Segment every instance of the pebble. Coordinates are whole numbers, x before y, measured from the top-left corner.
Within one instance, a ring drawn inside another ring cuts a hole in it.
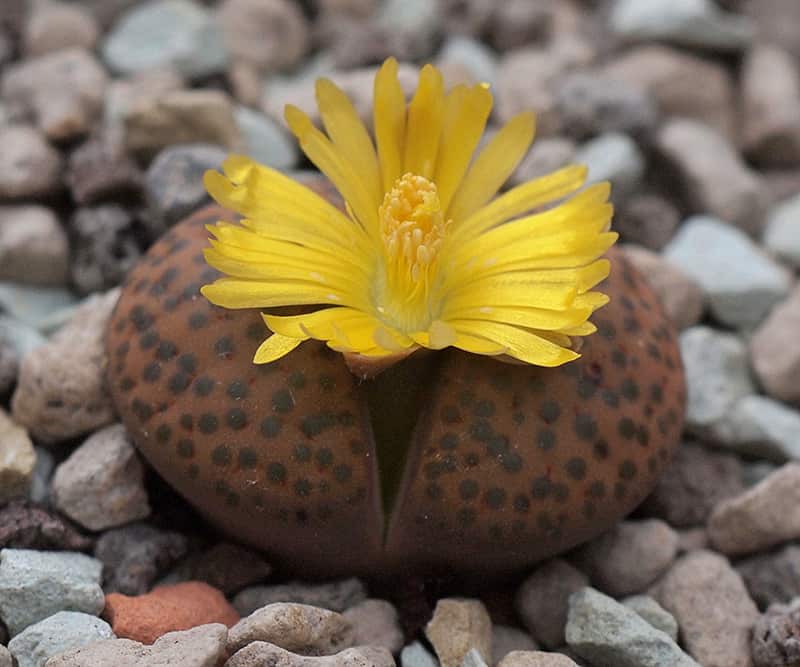
[[[254,641],[268,642],[289,651],[303,655],[331,655],[353,646],[355,637],[352,623],[340,613],[311,606],[292,603],[275,603],[262,608],[243,618],[230,628],[227,644],[228,653],[232,654]]]
[[[116,23],[103,44],[102,55],[107,65],[117,74],[128,75],[165,66],[174,67],[181,75],[191,79],[203,78],[223,71],[228,57],[224,44],[222,31],[211,11],[190,0],[153,0],[145,3],[136,3]]]
[[[611,59],[601,70],[611,78],[642,88],[654,97],[662,116],[678,116],[697,120],[711,126],[730,139],[735,139],[737,125],[735,88],[731,75],[719,64],[679,50],[659,45],[644,45],[630,49]]]
[[[22,360],[18,384],[12,398],[12,415],[16,421],[27,428],[33,437],[44,443],[58,442],[79,436],[111,423],[114,418],[114,410],[105,387],[104,376],[106,360],[103,342],[106,322],[118,298],[118,292],[113,290],[104,294],[93,296],[78,308],[69,323],[56,333],[48,343],[34,348]]]
[[[200,582],[186,582],[173,585],[159,587],[146,594],[132,597],[117,593],[107,594],[103,617],[109,621],[116,636],[150,644],[165,633],[187,629],[210,623],[221,623],[229,627],[238,622],[239,616],[220,591]]]
[[[77,611],[97,616],[103,610],[104,600],[100,584],[102,566],[100,562],[83,554],[71,552],[44,552],[25,549],[1,549],[0,554],[0,617],[13,637],[29,626],[60,611]]]
[[[10,502],[0,509],[0,548],[32,549],[37,550],[62,550],[83,551],[91,548],[92,540],[79,533],[71,524],[59,516],[26,500],[16,500]]]
[[[510,653],[501,661],[497,665],[497,667],[578,667],[578,664],[564,654],[531,650],[521,650]]]
[[[111,200],[134,200],[141,195],[143,175],[137,164],[125,153],[123,144],[116,135],[112,137],[112,133],[104,133],[87,140],[70,154],[66,180],[74,200],[81,206]]]
[[[128,115],[139,106],[151,104],[170,92],[185,89],[186,83],[179,73],[173,68],[166,66],[157,69],[144,71],[124,79],[114,79],[107,89],[103,122],[103,131],[108,135],[118,139],[124,138],[124,122]],[[125,144],[120,142],[123,149]]]
[[[424,630],[438,657],[441,667],[458,667],[470,649],[477,649],[484,661],[491,660],[491,620],[487,611],[482,602],[472,599],[443,598],[438,600],[431,619]]]
[[[145,188],[148,207],[148,214],[144,221],[150,239],[154,240],[170,227],[204,204],[211,200],[203,184],[203,175],[206,170],[217,169],[228,155],[227,151],[221,146],[198,143],[171,146],[161,151],[151,163],[145,176]]]
[[[230,542],[220,542],[206,550],[194,553],[182,562],[179,567],[170,574],[169,583],[188,580],[201,581],[221,590],[225,595],[233,595],[246,587],[261,582],[271,574],[272,568],[260,553]]]
[[[485,82],[491,86],[495,83],[498,60],[497,56],[488,46],[477,40],[458,35],[447,38],[437,56],[436,61],[437,66],[442,67],[457,65],[465,68],[474,82]]]
[[[615,527],[581,547],[575,556],[582,571],[586,572],[593,584],[607,594],[618,597],[642,592],[669,568],[677,556],[678,536],[666,523],[657,518],[635,521],[621,521]]]
[[[800,268],[800,225],[796,224],[800,214],[800,193],[782,202],[770,211],[764,233],[763,240],[764,246],[794,268]]]
[[[509,180],[509,185],[516,185],[533,180],[574,163],[577,146],[572,140],[564,137],[545,137],[536,140],[532,147],[514,171]]]
[[[749,648],[751,628],[758,617],[757,608],[749,596],[741,578],[724,557],[710,551],[701,550],[687,554],[678,560],[662,579],[657,588],[655,597],[662,606],[674,616],[679,625],[684,646],[693,657],[704,667],[748,667],[752,665]]]
[[[329,609],[333,611],[341,612],[367,599],[367,593],[363,583],[357,577],[319,584],[312,584],[296,581],[280,585],[248,587],[234,597],[233,605],[241,615],[245,616],[262,607],[275,602],[291,602]]]
[[[616,215],[613,224],[613,228],[620,233],[622,240],[631,243],[638,244],[653,251],[660,250],[672,239],[681,221],[679,211],[672,201],[656,194],[644,193],[632,195]]]
[[[35,205],[21,205],[19,206],[0,206],[0,280],[39,285],[63,285],[67,282],[69,245],[66,233],[52,210],[43,206]]]
[[[247,63],[262,72],[272,72],[290,69],[299,64],[310,48],[310,33],[307,21],[299,7],[289,0],[224,0],[219,7],[219,22],[222,28],[226,48],[233,59]]]
[[[61,652],[91,644],[92,642],[115,638],[108,624],[95,616],[75,611],[60,611],[47,618],[29,626],[9,641],[9,650],[16,659],[18,667],[40,667],[46,663],[49,658]]]
[[[800,463],[787,463],[753,487],[735,497],[724,500],[715,509],[709,519],[708,530],[714,549],[729,555],[742,555],[757,552],[793,539],[800,538]]]
[[[703,326],[694,326],[680,333],[679,343],[684,366],[688,397],[687,401],[686,426],[689,431],[702,435],[723,419],[738,400],[755,392],[748,366],[747,353],[743,342],[735,335]]]
[[[721,421],[714,425],[711,432],[715,442],[739,454],[781,464],[791,460],[800,460],[800,442],[796,436],[800,431],[800,411],[792,409],[779,401],[760,395],[745,396],[735,403]]]
[[[652,626],[668,635],[673,641],[677,642],[679,630],[677,622],[673,616],[659,605],[657,601],[648,595],[637,595],[628,597],[620,602],[634,611]]]
[[[4,314],[0,314],[0,336],[14,348],[18,360],[25,356],[31,350],[46,342],[44,335],[32,326],[12,316]],[[14,374],[14,381],[17,381],[18,369],[17,363],[17,369]],[[0,293],[3,291],[0,287]]]
[[[100,291],[106,291],[120,284],[141,255],[138,235],[133,216],[124,208],[116,204],[104,204],[98,206],[78,208],[69,223],[72,250],[71,254],[70,271],[72,282],[78,293],[85,295]]]
[[[724,499],[735,496],[744,491],[742,466],[739,459],[729,454],[692,443],[683,443],[677,450],[672,461],[657,482],[653,490],[641,507],[645,515],[661,518],[674,527],[690,527],[705,524],[714,507]]]
[[[617,133],[639,136],[645,136],[653,130],[658,120],[658,111],[653,96],[641,87],[624,82],[595,71],[578,71],[566,75],[560,83],[556,95],[556,108],[562,119],[565,132],[570,136],[579,140],[595,135]]]
[[[92,13],[80,4],[48,0],[33,4],[25,22],[22,38],[22,51],[25,57],[33,57],[56,51],[73,48],[92,50],[98,38],[99,27]]]
[[[265,665],[278,665],[285,667],[394,667],[394,660],[389,652],[385,648],[369,646],[350,648],[331,656],[310,657],[297,655],[266,642],[257,641],[250,644],[236,653],[225,663],[225,667],[261,667]]]
[[[145,100],[131,108],[125,119],[125,144],[127,149],[137,155],[151,157],[163,149],[176,144],[209,143],[218,144],[232,150],[240,147],[241,135],[236,121],[233,100],[223,91],[208,89],[172,91],[157,99]]]
[[[622,246],[626,257],[647,280],[659,298],[665,311],[679,330],[683,330],[695,325],[701,320],[705,303],[704,292],[697,281],[685,273],[682,269],[659,254],[640,246],[627,244]]]
[[[530,634],[518,628],[512,626],[497,624],[493,624],[492,629],[492,638],[491,642],[492,650],[492,657],[491,664],[496,665],[512,652],[530,652],[539,650],[539,646]]]
[[[750,595],[760,608],[765,608],[772,604],[789,602],[792,598],[800,597],[800,545],[790,544],[778,550],[762,554],[758,554],[739,560],[736,564],[736,568],[743,579]]]
[[[13,658],[11,654],[8,650],[4,645],[0,644],[0,667],[14,667],[13,662]]]
[[[52,195],[62,188],[62,160],[60,155],[45,139],[38,129],[24,125],[11,125],[6,127],[0,126],[0,145],[4,146],[0,154],[0,199],[34,198]]]
[[[524,580],[515,597],[515,608],[525,628],[546,648],[554,649],[563,645],[565,640],[564,635],[570,595],[590,584],[588,576],[565,560],[556,557],[540,565]]]
[[[787,605],[772,605],[765,614],[760,617],[753,628],[752,643],[752,654],[755,667],[792,667],[800,663],[800,597]]]
[[[418,641],[414,641],[413,643],[404,647],[400,653],[400,663],[401,667],[438,667],[439,664],[435,657]]]
[[[786,297],[791,286],[791,277],[788,272],[770,258],[742,232],[720,220],[709,216],[694,216],[686,221],[676,236],[664,249],[664,256],[697,281],[705,291],[711,311],[718,321],[732,327],[749,331],[757,327],[774,305]]]
[[[774,307],[767,317],[756,330],[750,341],[749,349],[751,363],[756,376],[768,395],[779,400],[800,404],[800,385],[796,380],[800,371],[800,338],[793,334],[800,329],[800,288],[795,287],[786,300]]]
[[[441,4],[442,17],[445,33],[474,38],[481,36],[489,27],[494,13],[495,5],[493,0],[442,0]]]
[[[380,646],[385,648],[393,654],[399,653],[403,646],[404,635],[400,624],[397,610],[389,601],[380,599],[368,599],[344,611],[342,616],[352,624],[354,634],[353,645],[359,646],[363,645]]]
[[[247,155],[262,164],[281,170],[293,169],[298,164],[300,157],[299,150],[295,141],[282,126],[266,115],[243,106],[238,106],[235,110],[235,117]]]
[[[35,327],[43,333],[48,333],[48,323],[55,317],[73,307],[76,303],[76,298],[72,291],[64,287],[26,285],[15,282],[0,282],[0,310],[27,325]]]
[[[488,37],[493,46],[499,50],[504,51],[527,46],[534,43],[541,43],[551,37],[554,19],[554,3],[533,3],[526,0],[506,0],[505,2],[497,4],[493,13]]]
[[[383,29],[386,36],[386,56],[393,55],[402,61],[420,60],[430,57],[438,43],[442,26],[441,13],[438,4],[424,0],[384,0],[377,11],[375,21],[378,27]]]
[[[27,495],[30,485],[36,461],[36,453],[27,431],[14,422],[2,408],[0,408],[0,505],[14,498]]]
[[[754,36],[754,27],[748,18],[721,10],[710,0],[648,0],[647,4],[634,0],[616,0],[610,18],[610,27],[613,33],[624,39],[639,41],[649,40],[670,42],[678,45],[705,49],[716,52],[734,52],[743,50],[748,47]]]
[[[575,157],[575,161],[588,167],[587,183],[610,181],[614,200],[619,201],[624,199],[640,187],[643,178],[646,165],[645,157],[634,140],[627,135],[619,133],[606,133],[591,140],[580,146]]]
[[[566,639],[570,648],[593,664],[620,667],[701,667],[684,653],[668,635],[652,626],[636,612],[611,598],[591,588],[585,588],[571,595],[566,633]]]
[[[38,126],[48,139],[58,142],[69,141],[88,133],[101,114],[108,76],[93,54],[83,49],[69,49],[51,53],[8,66],[3,74],[0,86],[3,98],[9,103],[18,105],[33,115]]]
[[[85,647],[64,652],[50,659],[46,667],[125,667],[184,665],[195,667],[218,667],[225,658],[225,648],[227,629],[225,625],[216,623],[197,626],[188,630],[167,633],[149,645],[127,639],[115,639],[95,642]]]
[[[800,71],[792,55],[771,44],[761,44],[753,47],[746,55],[742,65],[741,82],[742,110],[742,144],[745,152],[756,162],[762,165],[773,166],[795,165],[800,163]]]

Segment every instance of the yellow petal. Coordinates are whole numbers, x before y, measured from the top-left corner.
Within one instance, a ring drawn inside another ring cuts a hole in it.
[[[458,309],[446,308],[442,314],[444,318],[455,319],[484,320],[543,330],[561,330],[577,327],[583,324],[592,313],[592,308],[588,307],[578,308],[571,308],[563,311],[542,309],[529,307],[518,307],[514,308],[497,306],[484,306]]]
[[[269,363],[282,357],[290,352],[303,342],[304,339],[288,338],[279,334],[273,334],[262,343],[257,350],[252,361],[256,364],[262,364]]]
[[[486,305],[510,307],[532,307],[553,310],[565,310],[571,306],[577,295],[577,288],[572,285],[557,285],[553,284],[533,285],[524,282],[506,281],[501,278],[490,278],[462,288],[456,287],[446,297],[444,308],[448,312],[450,308],[455,312],[462,308],[479,308]]]
[[[318,310],[308,313],[290,316],[281,316],[270,314],[263,314],[262,316],[268,328],[272,331],[288,337],[301,338],[311,337],[320,340],[328,340],[334,337],[333,324],[337,322],[345,322],[351,319],[360,318],[364,315],[353,308],[339,307],[332,307]]]
[[[363,303],[363,299],[359,299],[357,295],[342,294],[331,288],[317,284],[295,281],[280,282],[243,280],[234,278],[221,278],[213,283],[202,287],[200,292],[213,304],[231,309],[250,308],[264,308],[293,305],[337,304],[354,306]]]
[[[403,168],[404,173],[411,173],[431,179],[435,169],[444,112],[444,100],[443,81],[441,73],[431,65],[425,65],[420,72],[418,88],[408,107],[408,111]]]
[[[398,63],[394,57],[387,59],[380,68],[374,82],[373,122],[382,178],[383,191],[389,191],[396,180],[402,175],[403,155],[403,147],[405,139],[406,113],[405,97],[398,79]]]

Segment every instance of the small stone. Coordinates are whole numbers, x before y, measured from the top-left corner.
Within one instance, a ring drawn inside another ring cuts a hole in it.
[[[4,311],[8,315],[26,325],[35,327],[45,334],[51,332],[53,319],[57,319],[76,305],[77,299],[72,291],[64,287],[26,285],[14,282],[0,282],[0,311]]]
[[[170,531],[163,531],[144,523],[137,523],[104,532],[98,539],[94,549],[94,556],[104,564],[104,589],[107,593],[114,592],[135,596],[147,592],[158,576],[185,555],[187,548],[187,540],[183,535]]]
[[[146,100],[132,108],[125,120],[125,143],[128,150],[141,156],[153,156],[160,150],[173,144],[210,143],[233,149],[239,146],[241,138],[234,112],[233,102],[225,92],[209,89],[173,91],[156,100]]]
[[[746,54],[742,67],[742,141],[745,151],[752,159],[760,164],[772,166],[794,165],[800,163],[800,71],[792,55],[771,44],[757,45]]]
[[[515,627],[505,625],[493,624],[492,629],[492,657],[491,664],[496,665],[512,652],[530,652],[537,651],[539,647],[535,640],[526,632]]]
[[[34,3],[25,23],[22,39],[23,54],[27,57],[33,57],[56,51],[72,48],[93,49],[98,37],[99,27],[92,14],[79,4],[46,0],[48,1]]]
[[[664,250],[665,257],[677,265],[698,282],[706,293],[711,311],[720,322],[739,329],[752,330],[763,320],[771,308],[788,294],[791,283],[791,275],[770,258],[743,233],[717,219],[704,216],[695,216],[686,221],[677,235]]]
[[[359,579],[350,578],[322,584],[307,584],[300,582],[291,582],[286,584],[269,586],[255,586],[242,590],[233,600],[234,606],[241,615],[245,616],[266,605],[277,602],[291,602],[329,609],[333,611],[341,612],[354,606],[367,599],[367,593],[363,583]]]
[[[685,329],[697,324],[701,319],[704,308],[704,292],[698,283],[680,268],[660,255],[645,248],[633,245],[623,245],[625,255],[647,280],[661,301],[665,311],[679,330]]]
[[[622,521],[609,531],[581,547],[577,553],[576,558],[593,583],[599,588],[610,595],[618,597],[642,592],[668,569],[676,557],[678,536],[666,523],[657,519],[635,521]]]
[[[646,165],[644,156],[636,144],[629,136],[618,133],[607,133],[588,141],[579,148],[575,157],[575,161],[588,167],[587,183],[610,181],[614,200],[619,202],[639,188],[643,178]]]
[[[779,550],[765,554],[759,554],[737,561],[736,568],[743,579],[752,599],[757,603],[760,608],[765,608],[775,603],[785,603],[796,597],[800,597],[800,545],[790,544]]]
[[[225,658],[225,648],[227,629],[224,624],[215,623],[202,625],[183,631],[169,632],[159,638],[151,645],[146,646],[142,643],[126,639],[114,639],[95,642],[85,647],[64,652],[52,658],[46,663],[46,667],[131,667],[179,665],[190,665],[194,667],[218,667]]]
[[[400,661],[401,667],[438,667],[439,663],[436,659],[418,640],[404,647],[400,654]]]
[[[724,136],[708,126],[690,119],[674,118],[666,122],[657,133],[655,141],[658,152],[676,172],[689,204],[692,209],[731,223],[747,233],[756,234],[761,230],[767,201],[765,191],[759,178],[742,160],[735,148]]]
[[[235,117],[240,131],[247,155],[259,163],[281,170],[293,169],[299,161],[299,152],[296,143],[281,126],[265,115],[243,106],[238,106],[235,111]]]
[[[229,627],[238,622],[239,616],[227,601],[220,591],[200,582],[185,582],[173,585],[160,587],[144,595],[131,597],[116,593],[107,594],[103,617],[109,621],[116,636],[150,644],[165,633],[192,628],[196,626],[212,623],[221,623]]]
[[[554,2],[530,2],[526,0],[507,0],[496,5],[492,17],[489,36],[490,41],[495,48],[502,51],[528,46],[533,43],[545,41],[550,35],[553,21]]]
[[[107,89],[104,118],[104,133],[115,140],[119,140],[120,145],[124,151],[124,144],[121,140],[124,135],[124,121],[139,106],[152,104],[168,93],[185,89],[186,83],[177,71],[169,66],[153,70],[147,70],[125,79],[114,79]]]
[[[386,0],[381,5],[375,18],[376,25],[383,30],[387,38],[386,43],[387,47],[386,55],[394,55],[400,60],[405,61],[418,60],[430,57],[438,41],[442,25],[440,8],[437,3],[426,0]]]
[[[31,350],[46,342],[46,340],[40,332],[32,326],[12,316],[5,314],[0,314],[0,338],[13,347],[18,361]],[[14,382],[17,379],[19,363],[14,373]]]
[[[81,205],[91,204],[106,200],[121,199],[137,199],[141,194],[143,176],[138,166],[125,152],[121,141],[116,140],[106,133],[101,136],[91,138],[70,154],[67,181],[74,200]]]
[[[118,292],[113,290],[105,294],[92,297],[77,309],[70,322],[55,334],[48,343],[33,349],[22,360],[18,384],[12,398],[12,413],[15,421],[26,427],[34,438],[47,443],[57,442],[73,438],[111,423],[114,418],[114,410],[105,387],[104,377],[106,358],[103,343],[105,326],[118,297]]]
[[[354,634],[353,644],[357,646],[367,645],[384,647],[393,654],[398,653],[403,646],[403,632],[399,622],[397,609],[389,601],[378,599],[367,599],[343,612],[343,617],[351,623]]]
[[[224,0],[219,9],[219,19],[228,51],[234,59],[246,62],[263,72],[272,72],[290,69],[300,62],[310,46],[309,27],[301,9],[288,0]]]
[[[4,127],[0,126],[0,145],[4,146],[0,154],[0,199],[33,198],[47,196],[56,192],[62,187],[62,161],[58,152],[50,146],[38,130],[24,125],[12,125]]]
[[[640,245],[651,250],[661,250],[673,237],[681,221],[679,211],[672,202],[658,195],[645,193],[631,196],[624,204],[621,210],[615,216],[613,228],[620,233],[622,240]]]
[[[657,601],[647,595],[635,595],[622,600],[623,604],[634,611],[652,626],[668,635],[673,641],[677,642],[679,629],[674,617],[660,606]]]
[[[458,667],[470,649],[477,649],[484,661],[491,660],[491,619],[483,604],[479,600],[446,598],[438,600],[432,617],[425,629],[425,633],[432,645],[439,659],[441,667]]]
[[[24,500],[16,500],[5,505],[0,511],[0,548],[47,550],[65,550],[82,551],[91,548],[92,540],[82,535],[69,523],[57,515]]]
[[[146,175],[145,184],[149,213],[145,221],[151,240],[155,239],[170,227],[207,202],[211,201],[203,183],[203,175],[206,170],[218,168],[227,156],[227,152],[223,147],[207,144],[188,144],[168,147],[158,154],[149,167]]]
[[[626,51],[610,60],[601,71],[609,77],[643,89],[654,97],[663,116],[676,116],[693,119],[705,123],[732,140],[736,137],[737,117],[733,80],[722,65],[676,49],[658,45],[643,45]]]
[[[571,595],[566,633],[566,639],[570,648],[593,664],[621,667],[701,667],[684,653],[668,635],[652,626],[635,612],[611,598],[591,588],[585,588]]]
[[[26,430],[15,423],[1,407],[0,410],[0,505],[16,497],[27,495],[36,461],[36,453]]]
[[[446,66],[456,65],[464,67],[469,73],[474,82],[485,82],[491,85],[495,82],[497,63],[497,57],[492,50],[479,41],[465,37],[457,36],[451,36],[445,42],[437,57],[437,66]]]
[[[796,438],[800,430],[800,411],[792,409],[780,402],[764,396],[753,395],[744,397],[735,403],[721,421],[714,425],[711,432],[713,439],[727,449],[743,455],[756,457],[780,464],[793,460],[800,460],[800,441]]]
[[[66,283],[69,251],[67,236],[54,213],[50,209],[36,205],[22,205],[20,206],[0,206],[0,280],[7,280],[21,283],[39,285],[62,285]]]
[[[108,77],[100,64],[92,54],[82,49],[69,49],[48,54],[10,66],[4,72],[1,85],[3,98],[11,103],[17,104],[33,115],[38,126],[48,138],[54,141],[66,141],[87,134],[101,113]]]
[[[687,402],[686,423],[688,430],[701,435],[707,432],[724,417],[738,400],[755,392],[748,367],[746,350],[741,340],[734,335],[703,326],[694,326],[681,333],[679,342],[685,370],[688,398]]]
[[[221,28],[217,23],[211,11],[190,0],[152,0],[146,3],[136,3],[116,24],[103,45],[102,54],[107,65],[118,74],[128,75],[160,67],[171,66],[187,78],[198,79],[222,72],[228,59]]]
[[[461,35],[475,38],[481,36],[489,26],[496,6],[493,0],[441,0],[441,8],[445,35]]]
[[[735,497],[724,500],[717,506],[709,519],[708,530],[714,549],[729,555],[741,555],[756,552],[790,540],[800,538],[800,463],[787,463],[754,487]]]
[[[243,648],[235,654],[225,663],[226,667],[261,667],[265,665],[278,665],[285,667],[394,667],[395,663],[390,653],[385,648],[365,646],[347,649],[337,654],[329,656],[308,657],[291,653],[277,646],[261,641],[256,641]]]
[[[642,88],[610,77],[600,72],[587,71],[568,74],[559,84],[557,95],[557,111],[561,115],[565,133],[579,140],[599,134],[618,133],[639,136],[646,135],[653,130],[658,120],[658,113],[654,98]]]
[[[143,484],[143,468],[123,424],[113,424],[94,433],[63,462],[56,469],[52,485],[52,498],[56,507],[82,526],[97,531],[118,526],[148,516],[151,511]]]
[[[683,642],[689,653],[704,667],[750,667],[750,632],[758,616],[757,608],[749,596],[741,578],[724,557],[709,551],[696,551],[681,557],[662,579],[657,588],[655,597],[662,606],[674,616],[680,628]]]
[[[28,627],[13,638],[9,643],[9,650],[16,659],[19,667],[41,667],[49,658],[62,652],[84,646],[96,641],[115,638],[110,626],[104,621],[89,614],[73,611],[61,611]]]
[[[8,650],[4,645],[0,644],[0,667],[14,667],[13,662],[13,658],[11,654]]]
[[[254,641],[268,642],[289,651],[303,655],[331,655],[354,645],[354,635],[352,623],[339,613],[310,606],[293,603],[274,603],[255,611],[231,627],[228,636],[227,651],[232,654]]]
[[[617,0],[611,13],[610,24],[612,32],[625,39],[640,41],[664,41],[683,46],[700,48],[718,52],[739,51],[745,49],[750,43],[754,35],[754,27],[747,17],[721,11],[711,0],[649,0],[646,4],[634,0]]]
[[[577,150],[576,144],[570,139],[562,137],[545,137],[536,141],[508,180],[510,185],[516,185],[530,181],[546,175],[574,163]]]
[[[264,580],[271,574],[272,569],[261,554],[239,545],[227,542],[220,542],[209,549],[192,555],[181,563],[172,576],[177,581],[190,580],[201,581],[221,590],[227,595],[232,595],[247,587]]]
[[[678,448],[672,461],[659,479],[654,489],[642,505],[642,511],[645,515],[659,517],[675,527],[698,526],[706,522],[714,507],[724,499],[735,496],[745,490],[742,480],[742,466],[737,458],[728,454],[691,443],[684,443]]]
[[[764,234],[763,241],[766,248],[795,268],[800,268],[800,225],[796,224],[800,214],[800,194],[782,202],[770,211]]]
[[[590,584],[588,576],[566,561],[556,558],[539,565],[525,580],[516,595],[515,607],[524,625],[538,641],[548,649],[554,649],[564,644],[564,629],[566,624],[570,595]]]
[[[103,594],[99,584],[102,566],[100,562],[83,554],[68,552],[43,552],[24,549],[1,549],[0,554],[0,616],[13,637],[28,627],[60,611],[78,611],[97,616],[103,608]]]
[[[106,204],[76,210],[69,224],[72,242],[71,265],[70,270],[73,283],[79,293],[87,295],[98,291],[104,291],[121,284],[128,272],[137,262],[141,253],[133,218],[127,210],[116,204]]]
[[[779,400],[800,404],[800,384],[796,381],[800,370],[800,339],[794,335],[800,325],[800,288],[795,288],[786,299],[775,307],[757,329],[751,339],[749,352],[752,366],[759,381],[769,396]]]
[[[557,653],[529,650],[521,650],[510,653],[501,661],[497,665],[497,667],[579,667],[577,663],[567,656],[561,653]]]
[[[755,667],[793,667],[800,663],[800,599],[796,599],[789,605],[772,605],[765,614],[760,617],[753,628],[752,643],[753,663]]]
[[[459,667],[488,667],[486,662],[481,655],[476,649],[470,649],[461,662]]]

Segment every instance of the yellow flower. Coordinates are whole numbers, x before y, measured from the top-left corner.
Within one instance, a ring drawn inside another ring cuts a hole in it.
[[[474,156],[493,104],[487,85],[457,86],[445,94],[441,73],[428,64],[421,69],[418,87],[408,106],[397,78],[397,61],[389,58],[380,69],[374,83],[374,142],[346,95],[329,80],[319,79],[315,90],[326,137],[301,110],[288,105],[284,116],[306,155],[331,181],[346,201],[346,213],[283,174],[238,155],[229,157],[218,172],[206,172],[205,185],[216,202],[245,216],[240,223],[220,222],[208,228],[215,237],[205,255],[208,263],[226,275],[201,291],[214,304],[229,308],[270,308],[284,306],[314,306],[302,315],[263,315],[271,334],[257,350],[254,361],[261,364],[278,359],[309,338],[321,340],[337,351],[370,357],[402,356],[419,348],[440,349],[451,346],[482,355],[507,355],[523,362],[554,367],[579,357],[571,338],[595,332],[588,316],[609,299],[591,289],[609,274],[609,261],[600,258],[618,236],[609,230],[612,213],[608,183],[593,185],[564,201],[583,186],[587,170],[572,165],[494,197],[530,147],[534,133],[534,115],[526,112],[512,119]]]

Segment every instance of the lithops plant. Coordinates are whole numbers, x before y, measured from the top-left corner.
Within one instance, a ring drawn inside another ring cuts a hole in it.
[[[350,104],[330,83],[321,83],[317,95],[330,141],[296,109],[286,115],[306,152],[348,201],[343,211],[279,174],[237,156],[205,181],[214,198],[243,217],[217,207],[201,211],[158,241],[129,276],[108,330],[109,380],[114,402],[142,452],[160,474],[219,528],[303,573],[325,575],[448,567],[494,573],[518,568],[562,551],[604,530],[643,500],[679,440],[686,396],[675,333],[646,283],[617,252],[599,260],[613,242],[606,186],[591,186],[564,203],[556,201],[581,188],[584,171],[573,167],[491,199],[531,142],[532,118],[516,118],[471,162],[492,103],[486,87],[457,88],[445,97],[437,71],[425,67],[407,114],[396,81],[396,64],[388,61],[376,77],[376,150]]]

